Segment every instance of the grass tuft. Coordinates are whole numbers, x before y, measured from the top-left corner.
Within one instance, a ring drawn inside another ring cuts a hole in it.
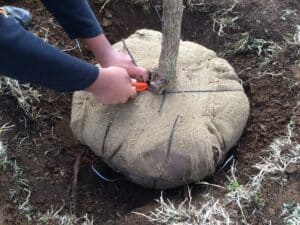
[[[29,118],[35,119],[37,118],[39,113],[34,105],[34,103],[39,102],[39,99],[41,95],[38,91],[28,84],[20,84],[19,81],[10,78],[4,77],[0,77],[0,94],[5,94],[13,96],[17,101],[19,105],[23,110]]]
[[[295,138],[295,123],[296,117],[293,117],[287,127],[287,131],[286,136],[280,138],[273,141],[268,150],[269,154],[269,157],[263,158],[261,162],[254,165],[254,168],[258,169],[258,174],[252,177],[251,180],[250,186],[256,193],[262,188],[262,184],[265,179],[270,179],[277,180],[281,182],[284,180],[280,178],[283,176],[287,168],[292,165],[298,165],[300,162],[300,145]]]
[[[191,225],[197,224],[206,225],[216,224],[217,225],[229,225],[234,223],[230,218],[230,215],[219,200],[211,196],[207,196],[205,203],[197,207],[192,204],[192,199],[191,194],[189,189],[189,200],[187,199],[178,205],[173,204],[169,199],[164,199],[163,195],[156,201],[161,205],[148,215],[142,214],[144,213],[134,212],[136,214],[145,217],[150,221],[154,223],[160,224],[177,225],[182,225],[186,224]]]
[[[50,210],[49,210],[44,214],[39,214],[38,217],[38,223],[39,225],[46,224],[68,225],[78,224],[83,225],[93,225],[94,223],[92,218],[89,218],[87,214],[82,217],[79,218],[74,215],[64,214],[63,215],[64,203],[63,206],[57,209],[54,209],[52,205]]]
[[[291,203],[284,203],[282,208],[282,212],[281,216],[283,217],[284,215],[284,221],[285,225],[300,225],[300,203],[296,203],[295,202]]]
[[[243,36],[245,36],[235,43],[231,44],[226,50],[221,53],[222,56],[228,55],[232,55],[246,53],[253,53],[260,57],[268,58],[272,58],[278,53],[281,48],[278,44],[272,41],[268,41],[260,38],[251,37],[249,33],[248,32],[243,35]]]
[[[0,139],[0,170],[4,171],[5,172],[11,164],[11,162],[8,158],[6,150],[6,147]],[[3,124],[5,125],[0,126],[0,137],[6,131],[14,127],[7,124]]]

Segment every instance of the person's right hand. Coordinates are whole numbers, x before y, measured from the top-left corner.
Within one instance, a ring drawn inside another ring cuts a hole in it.
[[[106,68],[101,68],[97,78],[95,82],[91,86],[86,89],[87,91],[92,92],[99,101],[104,104],[113,105],[122,103],[126,103],[130,97],[136,96],[136,89],[131,85],[137,81],[130,78],[130,77],[126,70],[118,67],[108,67]]]

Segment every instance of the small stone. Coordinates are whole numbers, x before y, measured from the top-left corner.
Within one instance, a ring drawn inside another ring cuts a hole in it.
[[[113,25],[112,24],[112,21],[110,19],[104,18],[103,17],[102,26],[106,27],[109,26]]]
[[[297,172],[298,170],[299,172],[300,167],[297,165],[290,165],[286,168],[285,172],[288,174],[293,174]]]
[[[276,213],[274,209],[272,208],[268,208],[268,210],[267,210],[269,215],[272,216],[274,216]]]
[[[110,11],[106,11],[105,13],[105,17],[110,18],[112,18],[112,15]]]

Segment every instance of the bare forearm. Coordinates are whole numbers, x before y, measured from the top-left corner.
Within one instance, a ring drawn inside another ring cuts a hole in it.
[[[97,36],[92,38],[81,39],[83,40],[83,41],[93,53],[96,59],[101,65],[105,67],[106,66],[109,64],[110,57],[111,57],[114,51],[111,45],[103,33]]]

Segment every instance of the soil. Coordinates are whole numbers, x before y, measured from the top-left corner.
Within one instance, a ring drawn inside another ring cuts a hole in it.
[[[77,154],[85,152],[81,161],[78,182],[76,213],[79,217],[87,213],[93,217],[95,224],[151,224],[145,219],[130,212],[137,211],[147,213],[155,207],[155,201],[160,195],[160,191],[146,189],[125,180],[114,182],[106,182],[98,178],[91,169],[92,164],[109,176],[113,176],[113,172],[86,147],[81,145],[75,140],[69,127],[71,104],[71,93],[58,93],[37,87],[42,95],[39,102],[35,103],[36,109],[40,110],[37,119],[29,118],[18,105],[14,97],[7,95],[0,95],[0,124],[8,123],[16,125],[2,137],[7,146],[9,159],[17,161],[29,183],[31,211],[44,213],[52,207],[58,208],[65,204],[63,212],[70,213],[72,202],[71,193],[73,166]],[[299,87],[293,85],[293,79],[299,79],[299,71],[295,66],[299,56],[299,45],[284,46],[265,68],[261,66],[267,56],[258,56],[252,51],[225,56],[235,69],[244,83],[245,90],[251,102],[251,114],[245,131],[240,141],[237,153],[237,176],[245,184],[249,177],[257,172],[252,166],[267,154],[265,150],[273,140],[285,134],[287,125],[293,115],[299,116],[295,125],[300,126],[299,115]],[[293,0],[266,0],[242,1],[226,16],[240,16],[235,25],[224,29],[225,35],[220,37],[213,29],[213,16],[224,15],[224,9],[229,9],[233,1],[227,0],[218,1],[216,0],[200,6],[186,7],[184,13],[182,39],[194,41],[214,50],[220,55],[230,43],[234,43],[244,37],[244,32],[249,32],[250,36],[276,42],[283,46],[287,34],[294,33],[299,22],[300,2]],[[153,8],[154,2],[112,0],[100,14],[101,4],[90,1],[99,20],[103,22],[106,35],[112,43],[128,36],[139,28],[161,29],[161,21]],[[248,216],[252,224],[263,224],[269,220],[274,224],[283,224],[280,214],[283,202],[300,202],[300,170],[294,169],[286,177],[288,185],[282,188],[274,181],[265,181],[262,196],[265,200],[265,206],[248,206],[249,213],[253,207],[260,207],[263,213],[261,218]],[[0,0],[0,5],[12,4],[29,9],[33,15],[33,24],[29,30],[60,49],[66,50],[69,54],[80,57],[74,41],[70,40],[38,0],[22,0],[11,3]],[[35,220],[30,221],[18,211],[18,205],[24,201],[26,194],[12,178],[12,169],[0,173],[0,225],[37,224]],[[185,187],[165,192],[165,196],[176,201],[184,200]],[[224,171],[208,181],[224,186],[228,172]],[[194,201],[200,200],[199,195],[206,189],[199,185],[191,185]],[[285,9],[298,10],[298,14],[293,14],[282,20]],[[95,62],[88,50],[84,49],[84,56],[87,61]],[[263,77],[259,73],[267,70]],[[211,193],[218,197],[218,193]]]

